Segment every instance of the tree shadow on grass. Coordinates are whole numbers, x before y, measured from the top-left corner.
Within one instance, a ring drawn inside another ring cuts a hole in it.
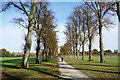
[[[88,64],[82,63],[84,64],[80,63],[82,64],[76,63],[72,63],[72,65],[79,65],[77,64],[82,65],[89,65],[94,66],[98,66],[111,67],[120,67],[120,65],[113,66],[111,65],[103,65],[99,63],[100,64]],[[64,63],[63,65],[65,65]],[[68,64],[69,64],[69,63],[68,62]]]
[[[9,63],[20,64],[22,62],[22,58],[20,59],[16,59],[12,58],[8,60],[2,60],[2,63]],[[31,57],[29,59],[29,63],[35,63],[35,58]]]
[[[43,66],[55,67],[57,67],[57,65],[47,64],[43,64]]]
[[[25,77],[29,75],[27,75],[19,74],[14,76],[10,74],[3,72],[1,73],[4,74],[5,77],[2,78],[2,80],[25,80]]]
[[[117,72],[105,71],[98,70],[88,69],[77,68],[73,68],[63,67],[58,67],[61,68],[68,69],[72,69],[77,70],[75,69],[80,70],[85,70],[98,72],[109,73],[120,74],[119,72]]]
[[[22,67],[12,66],[14,65],[9,65],[3,64],[2,67],[9,68],[20,69]]]
[[[10,60],[3,60],[2,63],[9,63],[20,64],[22,61],[22,59],[12,59]]]
[[[120,66],[115,66],[107,65],[103,65],[91,64],[78,64],[81,65],[88,65],[95,66],[99,66],[110,67],[120,67]]]
[[[40,69],[36,68],[36,69],[31,68],[28,70],[33,70],[47,75],[52,76],[59,79],[64,79],[66,78],[63,78],[59,76],[52,73],[51,73],[44,71],[41,70],[47,70],[45,69]],[[53,79],[54,79],[54,78],[53,77]],[[66,79],[66,80],[67,80],[68,79]],[[69,78],[69,80],[70,80],[70,79]]]
[[[30,63],[30,67],[39,66],[48,66],[54,68],[59,66],[55,64],[40,64]]]
[[[2,60],[2,67],[5,68],[9,68],[20,69],[21,68],[22,58],[20,59],[16,59],[12,58],[8,60]],[[35,58],[30,58],[29,61],[30,63],[28,64],[32,64],[35,63]],[[11,63],[11,64],[10,65],[10,63]]]

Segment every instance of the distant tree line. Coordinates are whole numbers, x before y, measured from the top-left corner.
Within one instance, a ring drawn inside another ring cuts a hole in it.
[[[117,57],[118,53],[118,50],[114,50],[113,53],[109,48],[108,50],[104,50],[104,54],[107,55],[116,55]],[[92,55],[100,55],[100,51],[96,50],[98,49],[94,49],[91,51]],[[88,55],[89,54],[89,50],[87,53],[85,50],[85,54]]]
[[[23,57],[24,55],[24,53],[14,53],[14,57]],[[37,55],[34,53],[30,53],[30,57],[35,57]]]
[[[72,56],[70,52],[70,47],[69,43],[64,44],[63,47],[62,45],[60,49],[60,53],[61,57],[63,55],[69,56]],[[106,55],[113,56],[113,55],[117,56],[119,52],[117,51],[119,50],[115,50],[112,52],[109,48],[108,50],[104,50],[104,55]],[[92,51],[91,49],[91,54],[94,55],[99,56],[100,55],[100,51],[96,50],[98,49],[93,49]],[[84,54],[85,55],[89,55],[89,51],[85,51]],[[82,52],[79,51],[81,50],[78,50],[79,56],[82,56]],[[76,53],[75,55],[77,55]],[[73,51],[72,52],[73,54]]]
[[[0,49],[0,57],[14,57],[14,53],[12,53],[3,48],[4,49]]]
[[[24,53],[18,53],[12,52],[12,53],[8,51],[4,48],[2,49],[0,49],[0,57],[23,57]],[[35,57],[37,55],[34,53],[30,53],[30,57]]]
[[[4,49],[0,49],[0,57],[23,57],[24,53],[13,53],[15,52],[12,53],[3,48]],[[70,47],[69,44],[64,44],[66,45],[62,46],[60,50],[62,56],[63,55],[71,55],[69,53],[71,52],[69,51]],[[118,50],[114,50],[114,52],[113,52],[110,50],[105,50],[104,53],[106,55],[118,55]],[[100,53],[97,49],[93,49],[92,51],[92,55],[99,55]],[[37,55],[34,53],[30,53],[30,57],[34,57]],[[85,51],[85,55],[89,55],[89,51]],[[80,56],[82,53],[83,52],[80,52]],[[43,54],[41,53],[43,52],[39,53],[39,54]],[[78,52],[79,52],[79,51],[78,50]]]

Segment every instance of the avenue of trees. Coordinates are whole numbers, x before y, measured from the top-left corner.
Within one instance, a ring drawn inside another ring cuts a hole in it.
[[[87,42],[88,44],[89,53],[88,51],[89,56],[89,60],[92,60],[92,44],[96,35],[99,35],[99,43],[100,53],[99,51],[100,58],[100,62],[103,63],[105,62],[104,55],[107,51],[108,54],[112,52],[110,50],[106,51],[105,52],[103,48],[103,44],[102,37],[103,39],[102,32],[103,27],[108,29],[113,26],[114,26],[114,23],[110,20],[110,16],[114,16],[117,12],[118,19],[120,18],[119,14],[119,4],[120,2],[83,2],[80,6],[76,6],[70,16],[69,16],[65,26],[66,30],[64,33],[65,33],[67,39],[67,43],[66,44],[62,46],[60,50],[62,55],[67,54],[65,55],[69,54],[73,56],[75,58],[77,54],[77,59],[79,59],[80,51],[82,47],[82,60],[84,60],[84,53],[85,55],[84,47]],[[98,53],[98,52],[96,49],[95,51]],[[62,48],[66,47],[65,48],[65,49]],[[66,53],[67,52],[69,53]]]
[[[12,7],[16,8],[17,9],[24,15],[25,15],[25,17],[17,18],[14,19],[13,22],[18,24],[25,28],[26,30],[27,28],[27,36],[26,34],[25,38],[24,53],[22,62],[22,66],[23,68],[27,68],[29,67],[28,65],[30,53],[32,41],[31,38],[33,34],[34,31],[35,34],[34,35],[36,38],[36,61],[37,65],[40,61],[39,56],[40,56],[40,52],[42,52],[41,57],[42,55],[42,61],[46,61],[49,58],[51,58],[51,56],[59,54],[56,52],[58,51],[58,47],[56,35],[56,31],[54,30],[56,26],[54,14],[49,8],[48,10],[48,3],[46,2],[35,2],[37,1],[31,2],[24,2],[18,1],[20,2],[6,2],[2,5],[3,7],[2,6],[2,11],[4,11]]]
[[[61,47],[61,51],[65,52],[65,54],[68,54],[68,52],[75,58],[77,54],[77,59],[79,59],[80,48],[81,49],[82,47],[82,60],[84,60],[84,53],[85,55],[84,47],[87,42],[89,42],[89,60],[93,59],[92,58],[91,52],[92,50],[92,43],[94,40],[95,35],[99,35],[100,53],[100,62],[105,62],[104,58],[104,54],[102,38],[102,31],[103,27],[109,28],[113,24],[107,15],[114,15],[116,12],[119,20],[120,21],[119,2],[83,2],[85,3],[81,5],[83,6],[79,6],[75,7],[73,12],[68,18],[68,20],[65,27],[66,27],[65,35],[67,36],[67,43],[64,45],[68,47],[67,48],[63,46]],[[58,46],[57,42],[56,33],[55,29],[57,25],[56,26],[54,14],[49,8],[48,10],[48,3],[46,2],[36,2],[36,0],[33,2],[21,2],[21,0],[18,1],[20,2],[4,2],[2,5],[2,11],[4,11],[10,8],[16,9],[22,14],[20,15],[24,15],[26,17],[15,18],[13,21],[13,22],[18,24],[25,28],[27,31],[25,38],[24,53],[22,61],[22,66],[23,68],[27,68],[29,67],[28,65],[32,41],[31,39],[34,31],[35,34],[34,35],[36,38],[36,63],[38,64],[40,61],[39,56],[40,54],[38,53],[43,52],[41,53],[42,59],[42,61],[45,61],[53,55],[56,55],[58,50]]]

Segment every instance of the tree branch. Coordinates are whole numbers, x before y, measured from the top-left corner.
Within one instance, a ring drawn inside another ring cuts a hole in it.
[[[116,4],[114,3],[110,5],[109,5],[103,13],[102,17],[104,17],[104,16],[112,7],[113,6]]]
[[[26,10],[21,1],[21,0],[20,1],[20,3],[26,15],[29,16],[29,15]]]
[[[11,3],[12,2],[9,2],[5,5],[6,6],[1,9],[3,10],[0,10],[0,12],[4,11],[8,8],[10,7]]]
[[[23,11],[24,12],[25,12],[23,8],[20,7],[12,2],[11,3],[13,6],[14,4],[14,7],[18,8],[18,9]],[[25,14],[28,16],[26,13]]]

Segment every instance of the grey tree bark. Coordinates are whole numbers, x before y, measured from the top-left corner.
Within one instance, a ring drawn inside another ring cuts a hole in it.
[[[28,31],[26,38],[26,43],[24,49],[24,54],[22,62],[22,67],[24,68],[28,68],[28,64],[30,52],[31,46],[31,39],[33,27],[34,26],[33,22],[33,18],[35,11],[36,6],[36,2],[31,2],[31,5],[30,16],[28,16],[29,20]]]
[[[99,22],[99,40],[100,46],[99,44],[100,50],[100,62],[103,63],[105,62],[104,57],[103,45],[102,36],[102,5],[100,3],[100,9]]]
[[[83,32],[83,36],[82,45],[82,60],[84,60],[84,47],[86,38],[85,33],[85,28],[84,21],[85,21],[83,17],[83,30],[82,28]]]
[[[99,40],[100,46],[99,44],[100,50],[100,62],[103,63],[105,62],[104,57],[103,45],[102,38],[102,24],[100,19],[99,31]]]

